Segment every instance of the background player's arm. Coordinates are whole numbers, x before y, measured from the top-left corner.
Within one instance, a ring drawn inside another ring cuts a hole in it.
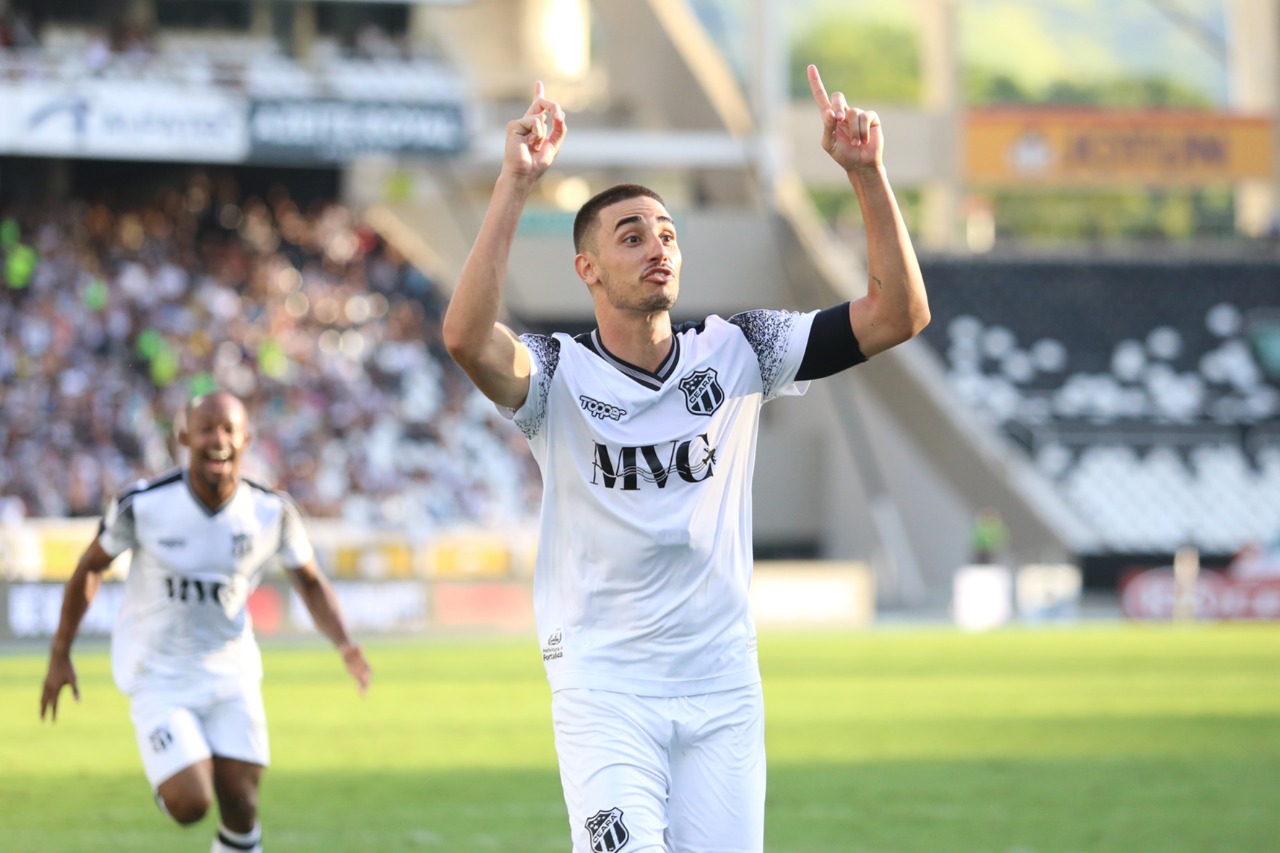
[[[317,561],[313,558],[301,566],[288,570],[288,575],[318,629],[335,644],[341,655],[347,671],[356,682],[362,695],[367,689],[371,676],[371,669],[360,646],[352,641],[345,627],[336,593],[333,587],[320,570]]]
[[[51,644],[49,664],[42,692],[40,714],[42,721],[47,712],[51,712],[51,719],[56,722],[58,701],[62,688],[69,685],[77,703],[80,698],[76,673],[71,660],[71,649],[84,616],[101,584],[102,574],[110,565],[114,558],[106,553],[96,537],[82,554],[73,573],[66,583],[59,624]]]
[[[503,166],[485,217],[451,299],[443,323],[443,337],[449,353],[483,393],[499,405],[514,409],[522,405],[529,390],[531,367],[530,353],[511,330],[497,321],[512,244],[523,208],[536,181],[552,165],[567,130],[561,107],[545,97],[541,83],[536,84],[534,99],[524,117],[508,123]]]
[[[866,250],[869,280],[866,296],[850,303],[850,324],[862,352],[867,358],[914,337],[929,323],[930,315],[921,271],[904,221],[893,194],[883,164],[883,140],[878,114],[850,107],[841,91],[827,95],[815,66],[807,69],[811,90],[823,117],[822,147],[845,171],[858,199],[866,231]]]

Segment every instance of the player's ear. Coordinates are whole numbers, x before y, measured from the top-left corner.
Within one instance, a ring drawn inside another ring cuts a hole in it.
[[[594,259],[586,253],[579,253],[574,260],[575,270],[581,279],[589,286],[595,284],[599,278]]]

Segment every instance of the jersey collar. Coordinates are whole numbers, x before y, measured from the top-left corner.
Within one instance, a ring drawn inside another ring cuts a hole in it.
[[[200,498],[194,490],[191,482],[189,469],[184,468],[182,472],[182,479],[194,503],[209,517],[215,516],[228,506],[235,498],[238,493],[240,488],[238,482],[236,488],[228,499],[216,508],[210,509]]]
[[[672,346],[667,356],[655,371],[650,371],[632,364],[611,354],[601,341],[598,328],[588,333],[577,336],[575,340],[586,347],[627,377],[652,390],[660,390],[663,383],[673,375],[679,359],[680,347],[679,335],[672,334]]]

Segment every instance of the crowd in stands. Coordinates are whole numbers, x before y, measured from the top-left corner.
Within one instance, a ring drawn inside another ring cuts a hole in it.
[[[243,196],[233,179],[199,174],[134,204],[95,198],[0,212],[0,498],[32,517],[98,515],[110,495],[141,477],[181,462],[173,431],[189,396],[217,387],[245,398],[256,434],[245,473],[289,492],[313,515],[421,531],[459,522],[498,524],[528,517],[537,505],[538,474],[518,433],[452,364],[440,341],[441,295],[434,283],[335,201],[300,205],[281,187],[260,196]]]
[[[37,3],[0,0],[0,82],[72,82],[128,80],[170,85],[221,88],[253,97],[363,97],[374,91],[397,100],[427,100],[455,90],[459,81],[438,59],[437,51],[421,40],[411,41],[405,28],[379,19],[379,9],[345,9],[342,21],[330,21],[310,38],[302,52],[289,33],[249,29],[243,19],[233,25],[222,18],[215,4],[194,4],[195,19],[166,27],[159,19],[140,24],[135,17],[112,13],[84,1],[78,9],[49,9]],[[373,88],[359,87],[353,95],[347,76],[373,77]],[[420,80],[416,90],[406,84],[411,77]]]

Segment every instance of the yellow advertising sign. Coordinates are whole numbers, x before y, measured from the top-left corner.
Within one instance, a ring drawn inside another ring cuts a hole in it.
[[[1272,173],[1272,125],[1268,119],[1210,112],[1126,112],[1080,109],[971,111],[966,122],[966,180],[973,184],[1030,185],[1092,185],[1205,186],[1228,184],[1247,179],[1268,179]]]

